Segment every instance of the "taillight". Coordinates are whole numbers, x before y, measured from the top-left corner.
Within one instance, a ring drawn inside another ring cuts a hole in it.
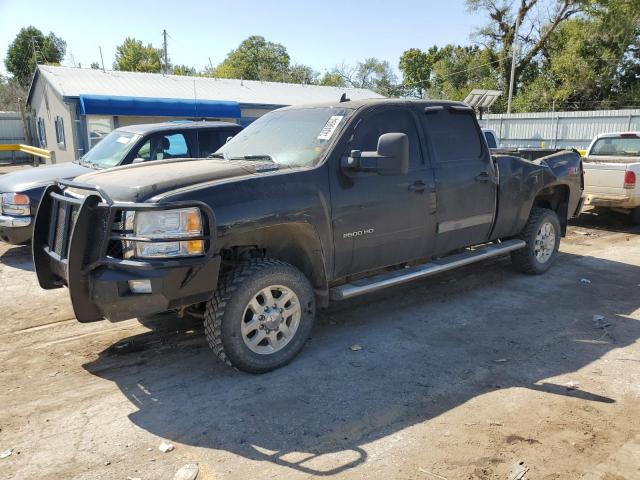
[[[626,189],[631,189],[635,188],[636,182],[636,173],[630,170],[625,171],[625,172],[623,188]]]

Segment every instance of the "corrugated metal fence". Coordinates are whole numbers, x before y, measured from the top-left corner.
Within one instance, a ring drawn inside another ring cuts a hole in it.
[[[20,113],[16,112],[0,112],[0,143],[5,144],[22,144],[26,143],[25,139],[22,119]],[[19,152],[0,152],[0,161],[18,161],[28,160],[29,158],[26,154]]]
[[[480,121],[481,127],[495,130],[499,136],[501,146],[506,147],[587,148],[592,139],[599,133],[622,131],[640,131],[640,109],[612,110],[569,112],[555,112],[504,114],[488,114]]]

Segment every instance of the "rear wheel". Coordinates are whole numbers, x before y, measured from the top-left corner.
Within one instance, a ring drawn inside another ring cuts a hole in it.
[[[526,247],[511,253],[511,259],[514,266],[519,270],[525,273],[534,274],[540,274],[546,272],[550,267],[557,254],[560,242],[561,228],[557,214],[553,211],[549,209],[535,207],[532,211],[525,227],[518,237],[526,242]]]
[[[297,269],[288,263],[271,259],[253,259],[236,267],[221,280],[213,299],[208,302],[205,317],[205,332],[209,345],[222,361],[241,370],[252,373],[263,373],[286,365],[300,352],[311,331],[315,318],[314,292],[307,278]]]
[[[640,224],[640,207],[637,207],[633,209],[631,213],[631,221],[635,224]]]

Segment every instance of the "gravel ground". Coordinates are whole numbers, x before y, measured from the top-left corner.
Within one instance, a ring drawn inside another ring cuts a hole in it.
[[[201,470],[198,479],[293,479],[314,477],[390,479],[639,479],[640,475],[640,228],[629,226],[623,216],[590,214],[572,225],[553,269],[543,276],[525,276],[512,271],[507,258],[489,261],[440,276],[338,304],[322,312],[310,343],[289,367],[257,377],[221,366],[209,352],[199,323],[165,316],[139,321],[80,323],[75,321],[65,289],[45,291],[38,288],[27,247],[0,246],[0,452],[12,448],[12,455],[0,459],[0,479],[170,479],[181,465],[196,462]],[[174,450],[164,454],[157,449],[162,441],[173,444]],[[352,344],[362,345],[362,351],[351,351]]]

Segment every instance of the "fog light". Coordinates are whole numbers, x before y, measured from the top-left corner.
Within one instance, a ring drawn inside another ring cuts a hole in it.
[[[151,283],[149,279],[145,279],[143,280],[129,280],[128,283],[129,288],[132,293],[148,294],[152,293]]]

